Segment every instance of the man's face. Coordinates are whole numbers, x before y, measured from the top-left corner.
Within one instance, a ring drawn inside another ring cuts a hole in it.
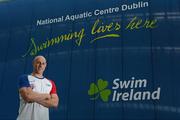
[[[46,67],[46,62],[45,58],[41,57],[39,57],[33,62],[34,72],[38,74],[43,74],[44,71]]]

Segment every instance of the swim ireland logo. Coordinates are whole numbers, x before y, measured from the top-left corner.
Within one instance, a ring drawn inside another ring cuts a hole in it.
[[[88,91],[88,95],[91,97],[90,100],[95,100],[99,98],[104,102],[108,102],[109,98],[109,97],[111,94],[111,90],[106,88],[108,87],[108,81],[102,79],[98,79],[97,84],[93,83],[90,84],[90,87]]]
[[[124,80],[125,79],[116,78],[112,80],[112,85],[109,86],[108,81],[102,79],[98,79],[97,82],[97,84],[93,82],[92,84],[91,82],[88,92],[89,97],[90,95],[90,100],[95,100],[100,99],[104,102],[108,102],[110,101],[114,102],[129,101],[155,101],[160,100],[161,92],[161,88],[159,85],[159,84],[152,86],[150,85],[152,85],[150,80],[143,78],[139,78],[131,77],[130,79]],[[148,84],[149,83],[151,84]],[[111,89],[108,89],[109,88]]]

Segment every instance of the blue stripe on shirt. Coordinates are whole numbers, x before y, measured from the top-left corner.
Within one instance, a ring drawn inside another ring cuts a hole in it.
[[[30,85],[28,79],[28,75],[22,75],[18,78],[19,88],[19,89],[23,87],[30,87]]]

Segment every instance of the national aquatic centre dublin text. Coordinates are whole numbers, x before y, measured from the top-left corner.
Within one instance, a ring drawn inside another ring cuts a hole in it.
[[[67,21],[72,21],[76,20],[81,19],[89,18],[93,16],[100,16],[109,14],[118,13],[121,11],[124,12],[129,10],[133,10],[137,9],[144,8],[148,7],[149,5],[148,1],[144,2],[145,1],[138,1],[140,2],[135,2],[128,4],[124,4],[120,5],[120,8],[119,6],[115,7],[112,7],[104,9],[97,9],[92,12],[93,11],[87,11],[77,14],[71,14],[65,15],[58,17],[51,18],[39,19],[36,21],[36,25],[38,26],[50,24],[59,23]]]

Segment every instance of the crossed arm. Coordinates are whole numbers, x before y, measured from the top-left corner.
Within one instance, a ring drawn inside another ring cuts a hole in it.
[[[19,89],[19,92],[22,97],[25,101],[29,103],[34,102],[36,102],[46,107],[57,107],[59,102],[59,98],[58,98],[57,94],[53,94],[39,93],[35,92],[29,87],[23,87]]]

